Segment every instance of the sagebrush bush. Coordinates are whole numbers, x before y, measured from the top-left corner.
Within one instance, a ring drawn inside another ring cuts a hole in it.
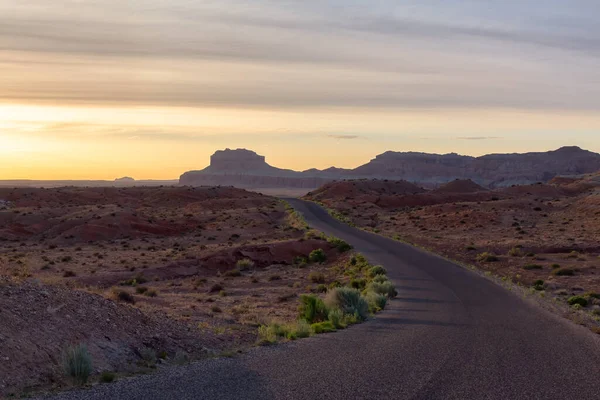
[[[299,308],[300,314],[300,318],[305,320],[309,323],[313,323],[322,321],[327,320],[328,316],[328,310],[325,304],[321,299],[314,295],[302,295],[300,299],[301,303]]]
[[[247,259],[242,259],[237,261],[236,265],[237,269],[238,269],[241,271],[253,268],[255,264],[252,260],[245,258]]]
[[[315,263],[321,263],[325,262],[327,258],[325,252],[321,249],[317,249],[312,251],[309,255],[309,261]]]
[[[582,307],[586,307],[588,304],[588,300],[586,297],[582,296],[572,296],[567,300],[569,305],[573,306],[574,305],[578,304]]]
[[[365,297],[369,306],[369,310],[372,314],[380,311],[384,309],[387,303],[387,296],[382,294],[376,293],[371,291],[366,293]]]
[[[554,269],[552,273],[553,275],[560,276],[571,276],[575,275],[575,271],[573,269],[567,268],[561,268],[557,269]]]
[[[325,275],[319,272],[313,271],[308,276],[310,281],[314,283],[325,283]]]
[[[85,345],[80,344],[75,346],[69,346],[65,351],[63,355],[63,367],[66,374],[72,378],[76,384],[81,385],[86,383],[92,371],[92,359]]]
[[[326,296],[325,303],[330,309],[337,308],[341,310],[345,314],[356,315],[359,319],[363,320],[367,318],[369,314],[369,309],[367,301],[363,298],[357,289],[346,287],[341,287],[339,288],[335,288],[329,291]]]
[[[353,247],[348,243],[341,239],[334,237],[329,237],[327,241],[335,247],[336,247],[339,252],[345,252],[351,250]]]
[[[385,275],[388,273],[387,272],[384,267],[380,265],[377,265],[372,267],[368,270],[367,275],[371,278],[373,278],[379,275]]]
[[[397,296],[397,292],[393,283],[388,280],[382,282],[372,281],[367,287],[367,292],[373,292],[379,294],[385,295],[389,298],[393,298]]]
[[[339,309],[336,308],[329,311],[328,318],[329,322],[337,329],[341,329],[345,327],[345,324],[343,323],[344,317],[344,313]]]
[[[303,320],[299,320],[296,324],[294,328],[294,332],[297,338],[304,338],[309,337],[311,333],[311,329],[310,325],[307,321]]]
[[[336,330],[332,323],[329,321],[322,321],[324,322],[320,322],[312,324],[311,327],[314,333],[317,334],[332,332]]]
[[[272,323],[268,325],[263,325],[259,327],[258,332],[258,344],[263,345],[276,343],[279,337],[288,337],[290,330],[289,328],[283,325],[276,323]]]

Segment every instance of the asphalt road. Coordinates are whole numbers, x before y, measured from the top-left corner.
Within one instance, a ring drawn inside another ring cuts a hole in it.
[[[322,335],[279,346],[254,349],[236,358],[212,360],[182,367],[166,369],[155,374],[97,386],[90,390],[61,394],[57,399],[430,399],[600,399],[600,342],[594,334],[535,306],[480,276],[442,259],[397,242],[351,228],[334,220],[318,206],[289,198],[290,203],[304,215],[311,226],[348,241],[373,262],[384,265],[398,286],[399,294],[386,311],[370,321],[333,334]]]

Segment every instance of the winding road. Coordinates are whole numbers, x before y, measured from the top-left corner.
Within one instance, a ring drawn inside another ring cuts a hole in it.
[[[333,334],[322,335],[278,346],[258,348],[234,358],[215,359],[186,366],[165,369],[154,374],[96,386],[90,390],[69,392],[53,397],[57,399],[379,399],[502,399],[600,399],[600,340],[591,332],[537,307],[513,293],[474,273],[443,259],[398,242],[352,228],[333,219],[318,205],[295,199],[287,199],[306,219],[310,226],[346,240],[375,263],[385,265],[390,278],[398,285],[399,297],[390,303],[386,311],[370,321]]]

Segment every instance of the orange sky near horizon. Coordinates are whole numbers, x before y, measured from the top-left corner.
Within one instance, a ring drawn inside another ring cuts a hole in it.
[[[555,115],[511,110],[435,110],[389,111],[309,110],[311,118],[306,118],[305,112],[279,110],[154,107],[77,107],[1,104],[0,112],[0,179],[31,179],[48,180],[71,179],[112,179],[122,176],[132,176],[138,179],[176,179],[185,171],[203,168],[208,165],[210,154],[219,149],[244,147],[265,155],[270,165],[298,170],[335,166],[353,169],[385,151],[419,151],[443,153],[454,152],[476,156],[496,152],[519,152],[552,150],[565,145],[578,145],[593,151],[600,151],[600,145],[593,131],[600,128],[600,116],[575,113]],[[560,133],[567,130],[585,132],[576,139]],[[527,136],[524,132],[545,132],[543,141],[536,135]],[[448,131],[458,132],[449,137]]]

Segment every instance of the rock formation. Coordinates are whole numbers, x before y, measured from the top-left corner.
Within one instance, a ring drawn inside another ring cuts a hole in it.
[[[412,152],[395,152],[389,151],[379,155],[368,163],[353,169],[329,168],[325,170],[311,169],[301,172],[273,167],[266,162],[265,158],[252,151],[244,149],[217,151],[211,158],[210,166],[202,170],[187,172],[180,177],[180,185],[228,185],[246,188],[302,188],[313,189],[333,180],[370,178],[402,180],[437,186],[458,179],[469,180],[486,187],[499,187],[540,182],[547,182],[557,176],[570,176],[591,173],[600,170],[600,155],[577,147],[564,147],[554,151],[519,154],[493,154],[480,157],[463,156],[453,153],[444,155]]]

